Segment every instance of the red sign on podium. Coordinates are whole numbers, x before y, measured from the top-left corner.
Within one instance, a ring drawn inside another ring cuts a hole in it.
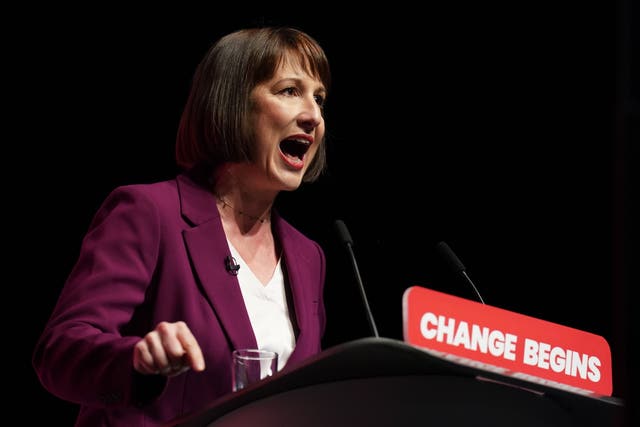
[[[480,369],[585,395],[612,396],[612,378],[611,355],[609,345],[603,337],[568,327],[421,287],[415,286],[407,289],[403,296],[403,326],[404,342],[422,348],[431,353],[459,363],[468,364]]]

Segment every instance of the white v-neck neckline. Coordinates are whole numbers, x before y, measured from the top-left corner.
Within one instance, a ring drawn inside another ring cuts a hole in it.
[[[265,284],[257,277],[253,271],[249,266],[229,239],[227,239],[228,245],[230,249],[232,256],[235,258],[236,262],[240,267],[238,274],[242,274],[243,271],[250,275],[249,282],[259,284],[262,288],[266,288],[273,287],[272,285],[274,281],[281,281],[281,274],[275,274],[280,271],[281,263],[281,256],[279,256],[275,267],[271,274],[271,276],[266,284]]]

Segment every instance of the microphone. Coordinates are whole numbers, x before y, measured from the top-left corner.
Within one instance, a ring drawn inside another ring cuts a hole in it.
[[[238,264],[233,256],[229,255],[225,257],[225,267],[228,273],[233,274],[231,275],[237,276],[238,274],[238,270],[240,269],[240,265]]]
[[[449,267],[454,273],[459,274],[461,273],[465,280],[470,284],[481,303],[485,305],[485,303],[479,292],[474,284],[466,272],[466,268],[450,247],[443,240],[436,245],[437,252],[442,256]]]
[[[341,240],[347,248],[350,256],[349,257],[353,267],[359,288],[361,297],[365,306],[368,322],[374,336],[378,338],[379,336],[375,322],[372,314],[369,305],[356,260],[352,246],[353,246],[353,241],[349,232],[346,226],[342,220],[335,220],[335,227]]]

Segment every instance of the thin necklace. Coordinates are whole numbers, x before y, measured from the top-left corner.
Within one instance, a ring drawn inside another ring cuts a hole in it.
[[[216,194],[216,198],[223,204],[223,208],[228,207],[239,214],[260,222],[260,223],[264,223],[268,221],[269,219],[270,213],[270,209],[267,213],[265,217],[260,217],[249,214],[239,209],[236,209],[231,205],[223,198],[220,195]]]

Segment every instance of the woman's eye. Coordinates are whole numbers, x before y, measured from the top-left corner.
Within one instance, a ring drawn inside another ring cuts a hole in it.
[[[291,87],[287,87],[281,90],[280,93],[286,96],[300,96],[301,92],[297,87],[293,86]],[[318,94],[313,96],[313,97],[315,101],[321,108],[324,107],[325,102],[326,98],[324,94]]]
[[[297,91],[298,90],[294,87],[290,87],[286,88],[281,91],[282,93],[287,95],[292,96],[296,95]]]

